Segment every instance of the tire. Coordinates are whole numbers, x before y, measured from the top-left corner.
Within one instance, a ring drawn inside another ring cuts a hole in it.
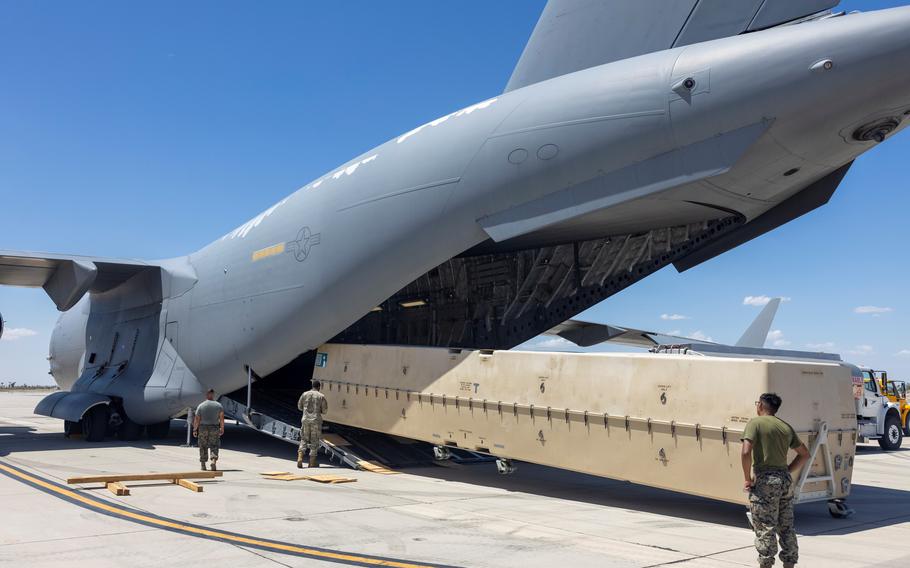
[[[165,421],[149,425],[146,427],[146,431],[149,438],[155,440],[160,440],[168,438],[170,430],[170,419]]]
[[[904,435],[906,436],[910,436],[910,413],[909,411],[905,419],[904,426]]]
[[[123,419],[117,431],[117,438],[122,441],[135,441],[139,439],[143,432],[143,426],[134,422],[124,415],[123,414]]]
[[[899,418],[892,414],[886,416],[883,436],[879,440],[879,444],[882,449],[886,451],[895,451],[901,447],[903,436],[903,429]]]
[[[97,405],[88,410],[81,420],[83,433],[86,441],[93,442],[102,442],[106,436],[109,419],[109,410],[107,405]]]
[[[69,438],[74,435],[81,435],[82,431],[82,423],[79,421],[74,421],[64,420],[64,437]]]

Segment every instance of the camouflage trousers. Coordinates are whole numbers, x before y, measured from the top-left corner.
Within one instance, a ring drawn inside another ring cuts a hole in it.
[[[198,443],[200,462],[204,462],[208,461],[208,454],[211,450],[211,460],[217,462],[220,444],[220,425],[213,425],[201,424],[198,429]]]
[[[785,563],[798,563],[798,550],[797,537],[794,527],[793,497],[789,494],[792,483],[791,475],[785,470],[769,470],[756,473],[754,485],[750,494],[750,505],[755,536],[755,544],[759,557],[759,566],[763,568],[771,567],[775,561],[775,555],[778,550],[778,539],[780,543],[780,560]]]
[[[303,420],[301,424],[299,451],[305,453],[308,448],[313,456],[319,448],[322,430],[322,420],[317,420],[311,421]]]

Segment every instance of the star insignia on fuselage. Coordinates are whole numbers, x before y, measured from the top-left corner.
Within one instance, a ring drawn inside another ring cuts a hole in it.
[[[309,227],[305,226],[299,231],[295,240],[289,241],[286,245],[286,252],[292,253],[298,262],[302,262],[307,259],[313,246],[320,244],[321,240],[321,233],[313,233]]]

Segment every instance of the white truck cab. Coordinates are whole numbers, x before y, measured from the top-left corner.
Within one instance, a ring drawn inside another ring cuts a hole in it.
[[[895,451],[902,445],[903,433],[899,403],[892,402],[881,392],[880,381],[874,370],[867,368],[853,368],[854,393],[856,401],[858,429],[858,441],[877,440],[884,451]]]

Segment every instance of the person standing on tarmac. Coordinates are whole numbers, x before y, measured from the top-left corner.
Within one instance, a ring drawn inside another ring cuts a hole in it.
[[[298,402],[298,407],[302,412],[301,435],[297,458],[297,467],[302,469],[305,450],[309,449],[309,460],[308,467],[312,468],[317,467],[317,454],[321,439],[322,427],[322,419],[328,408],[326,397],[320,392],[321,384],[319,380],[313,380],[311,390],[303,393]]]
[[[748,422],[742,436],[742,467],[745,477],[744,490],[749,492],[750,507],[760,568],[769,568],[773,566],[778,548],[777,537],[780,541],[780,558],[785,568],[793,568],[798,561],[798,546],[794,523],[792,485],[792,474],[802,468],[808,460],[809,452],[790,425],[775,416],[783,400],[775,393],[764,393],[756,403],[757,416]],[[791,463],[787,463],[788,449],[796,450],[797,455]]]
[[[220,438],[224,433],[224,411],[222,405],[214,399],[214,389],[209,389],[206,394],[206,399],[196,408],[193,429],[193,435],[198,438],[198,443],[201,468],[205,472],[209,451],[211,452],[211,470],[216,472],[220,443]]]

